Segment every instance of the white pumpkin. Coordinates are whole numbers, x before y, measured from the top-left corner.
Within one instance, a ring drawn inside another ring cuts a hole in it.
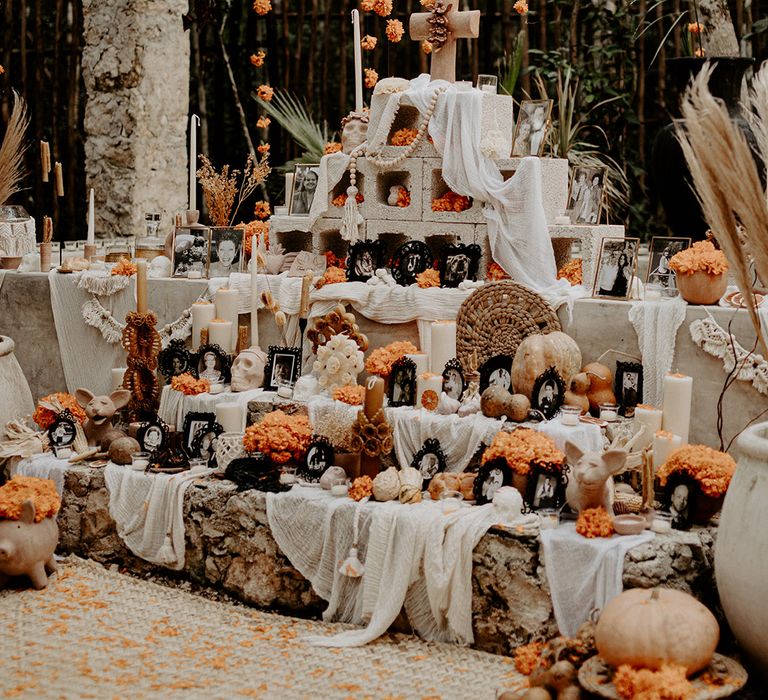
[[[582,355],[577,343],[564,332],[557,331],[546,334],[537,334],[529,336],[519,344],[512,365],[512,383],[515,393],[523,394],[531,400],[536,379],[550,368],[554,367],[564,382],[566,389],[569,385],[572,377],[582,370]]]

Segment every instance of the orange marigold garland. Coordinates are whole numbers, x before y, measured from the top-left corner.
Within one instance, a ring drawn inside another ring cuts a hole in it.
[[[470,208],[472,204],[471,200],[468,196],[460,195],[450,190],[440,197],[432,200],[431,206],[433,211],[438,212],[462,212]]]
[[[707,240],[694,243],[691,247],[674,255],[670,260],[669,266],[676,274],[691,275],[698,271],[704,272],[711,275],[717,275],[727,272],[729,265],[725,254],[720,250],[716,249],[712,242]]]
[[[274,89],[267,85],[260,85],[257,89],[257,94],[258,98],[269,103],[272,99],[274,94]]]
[[[491,444],[485,451],[482,458],[483,464],[499,458],[504,459],[509,467],[516,473],[524,476],[531,474],[534,466],[551,473],[557,473],[561,471],[565,463],[565,456],[556,446],[553,440],[541,432],[528,428],[517,428],[510,432],[502,431],[496,434]]]
[[[171,388],[184,394],[184,395],[193,396],[208,392],[210,389],[210,382],[206,379],[196,379],[189,373],[183,373],[172,378],[171,383]]]
[[[367,35],[362,38],[361,42],[361,46],[363,50],[370,51],[374,50],[377,44],[377,38],[370,35]]]
[[[417,285],[421,288],[427,288],[440,287],[441,281],[439,271],[432,268],[430,268],[416,275],[416,279]]]
[[[44,430],[48,429],[52,423],[56,420],[58,413],[44,406],[45,403],[52,404],[60,404],[63,409],[69,410],[73,417],[81,424],[85,421],[86,417],[84,409],[80,406],[75,397],[67,393],[54,393],[41,398],[38,402],[32,417],[35,423]]]
[[[342,149],[342,144],[338,142],[330,142],[325,144],[323,151],[324,155],[329,155],[340,152]]]
[[[384,347],[375,349],[369,356],[365,364],[366,371],[370,374],[374,374],[385,378],[389,376],[394,362],[406,355],[418,352],[418,350],[410,341],[397,341]]]
[[[268,219],[271,213],[271,209],[269,203],[263,200],[257,201],[254,206],[254,216],[258,219],[263,220]]]
[[[398,43],[402,40],[404,33],[404,28],[402,22],[397,19],[389,19],[386,24],[385,33],[389,41],[393,43]]]
[[[391,138],[391,145],[401,147],[410,145],[416,138],[418,134],[418,130],[414,128],[403,128],[396,131]]]
[[[586,509],[579,514],[576,525],[576,532],[587,538],[610,537],[615,533],[612,518],[602,506],[594,508]]]
[[[254,0],[253,4],[253,8],[256,14],[262,16],[268,14],[272,9],[271,0]]]
[[[242,442],[248,452],[262,452],[277,464],[284,464],[292,460],[298,461],[302,459],[312,439],[312,430],[307,417],[299,415],[288,415],[280,410],[268,414],[258,423],[248,427]]]
[[[378,81],[378,74],[376,70],[371,68],[364,68],[364,84],[366,88],[371,89],[375,87]]]
[[[582,261],[581,257],[570,261],[563,266],[557,273],[557,279],[565,279],[573,286],[583,284]]]
[[[736,463],[730,455],[713,449],[704,445],[686,445],[674,451],[668,458],[665,464],[659,468],[657,475],[662,486],[666,486],[668,480],[671,475],[677,473],[683,473],[688,475],[699,483],[702,491],[706,496],[717,498],[723,496],[727,490],[736,468]]]
[[[340,194],[333,198],[331,202],[332,206],[340,208],[344,207],[347,201],[348,196],[346,192]],[[355,199],[358,204],[365,202],[363,194],[359,192],[355,195]]]
[[[263,50],[259,50],[258,52],[250,56],[250,61],[253,66],[258,68],[263,67],[266,55]]]
[[[625,664],[619,666],[613,676],[613,684],[619,696],[627,700],[686,700],[693,696],[695,690],[691,683],[687,680],[685,667],[677,664],[663,664],[658,671],[647,669],[637,669]]]
[[[56,490],[55,484],[52,480],[16,475],[0,488],[0,520],[17,520],[21,518],[23,505],[27,500],[31,500],[35,507],[34,522],[40,522],[47,517],[54,517],[58,512],[61,505],[61,500]]]
[[[516,670],[522,674],[528,676],[538,667],[542,660],[542,654],[545,644],[541,641],[534,641],[530,643],[516,648],[514,652],[514,662]]]
[[[373,11],[378,15],[382,17],[388,17],[392,13],[393,9],[393,4],[392,0],[374,0],[373,7]]]
[[[346,271],[340,267],[333,266],[327,267],[322,277],[315,283],[315,288],[319,289],[328,284],[335,284],[345,282],[347,281]]]
[[[265,129],[269,127],[271,123],[271,119],[269,117],[261,115],[258,120],[256,124],[257,128]]]
[[[344,386],[334,390],[332,395],[333,399],[354,406],[362,406],[364,401],[365,393],[365,386]]]
[[[129,277],[137,273],[137,266],[127,258],[120,258],[111,271],[111,275],[116,276],[127,276]]]

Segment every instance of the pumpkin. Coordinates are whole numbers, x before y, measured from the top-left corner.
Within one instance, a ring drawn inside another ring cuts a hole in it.
[[[583,415],[589,411],[590,405],[587,394],[590,387],[590,376],[582,371],[573,376],[569,387],[566,391],[564,397],[564,405],[577,407],[580,408]]]
[[[602,612],[595,629],[595,641],[598,652],[604,661],[615,668],[625,663],[635,667],[657,670],[666,662],[686,666],[688,676],[708,666],[711,660],[719,639],[719,627],[714,615],[702,604],[690,595],[681,591],[666,588],[642,589],[637,588],[625,591],[608,603]]]
[[[535,334],[527,337],[519,345],[512,364],[512,384],[516,392],[523,394],[532,399],[533,389],[537,378],[553,366],[568,387],[573,376],[580,371],[582,362],[581,352],[576,342],[564,332],[557,331],[546,334]]]
[[[481,411],[486,417],[499,418],[506,416],[511,420],[519,423],[527,420],[531,405],[528,397],[522,394],[511,394],[501,386],[491,384],[483,393],[481,397]]]
[[[599,412],[599,404],[616,404],[616,399],[613,390],[613,375],[610,369],[606,366],[596,362],[585,365],[582,371],[590,377],[590,385],[587,395],[589,402],[592,411]]]

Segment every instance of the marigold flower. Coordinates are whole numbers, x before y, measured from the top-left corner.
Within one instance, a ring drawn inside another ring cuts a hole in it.
[[[324,253],[326,259],[327,267],[338,267],[344,269],[345,267],[345,260],[343,257],[339,257],[331,250],[329,250]]]
[[[499,264],[494,261],[490,263],[487,270],[486,277],[486,281],[498,281],[506,279],[509,279],[509,275],[503,270]]]
[[[65,409],[69,411],[78,422],[82,424],[86,418],[85,412],[72,394],[58,392],[45,396],[38,401],[36,409],[33,414],[32,418],[37,425],[46,431],[59,415],[41,404],[59,403]]]
[[[264,220],[268,218],[271,213],[271,209],[269,203],[263,200],[261,200],[255,203],[254,210],[254,216],[258,219]]]
[[[257,89],[257,96],[264,101],[269,102],[272,100],[274,93],[274,89],[267,85],[260,85]]]
[[[269,117],[261,115],[258,120],[256,124],[257,128],[261,128],[264,129],[268,128],[271,123],[271,119]]]
[[[396,341],[384,347],[378,348],[372,352],[366,361],[365,367],[369,374],[374,374],[387,378],[390,374],[393,363],[405,355],[418,352],[418,350],[413,344],[408,341]]]
[[[342,151],[342,144],[337,142],[330,142],[325,144],[323,152],[324,152],[324,155],[328,155],[336,153]]]
[[[357,386],[345,386],[337,388],[334,390],[332,395],[333,399],[350,405],[357,406],[363,405],[365,394],[365,387],[355,385]]]
[[[34,522],[40,522],[45,518],[55,516],[60,509],[61,501],[55,486],[52,480],[19,475],[15,475],[0,488],[0,520],[17,520],[21,519],[24,504],[27,500],[31,500],[35,507],[35,513]]]
[[[362,0],[360,6],[362,11],[373,11],[375,4],[375,0]]]
[[[250,61],[253,66],[259,68],[263,66],[265,61],[266,54],[263,50],[259,50],[258,52],[250,56]]]
[[[583,283],[582,264],[582,258],[576,258],[567,263],[558,271],[557,278],[560,279],[565,279],[573,286],[579,285]]]
[[[513,6],[515,10],[518,14],[523,15],[527,14],[529,9],[527,2],[524,0],[517,0]]]
[[[546,435],[530,428],[518,428],[510,432],[500,431],[494,438],[491,444],[485,451],[482,458],[483,464],[496,459],[503,459],[512,470],[518,474],[525,476],[531,474],[533,465],[548,472],[561,472],[565,462],[565,456],[556,446],[553,440]]]
[[[355,501],[359,501],[366,497],[370,497],[373,493],[373,482],[370,476],[365,475],[355,478],[348,490],[348,496]]]
[[[516,670],[523,675],[529,676],[538,667],[542,660],[542,652],[544,648],[544,643],[540,641],[534,641],[530,643],[516,648],[514,652],[514,662]]]
[[[658,671],[644,668],[634,668],[625,664],[619,666],[613,676],[613,684],[619,696],[626,700],[631,700],[637,698],[660,698],[682,700],[694,696],[695,689],[687,678],[687,667],[678,664],[664,663]]]
[[[0,76],[4,74],[6,72],[4,67],[1,64],[0,66]]]
[[[265,155],[269,153],[271,148],[270,144],[266,143],[265,143],[258,146],[257,150],[260,155]]]
[[[364,79],[364,83],[365,87],[370,89],[374,88],[378,81],[378,74],[373,68],[367,68],[363,70],[365,75]]]
[[[576,525],[576,532],[587,538],[606,537],[611,537],[615,532],[612,519],[603,506],[594,508],[586,509],[579,514]]]
[[[373,11],[378,15],[382,17],[388,17],[392,12],[393,8],[393,4],[392,0],[375,0],[373,7]]]
[[[404,33],[404,28],[402,22],[398,19],[388,19],[386,26],[385,33],[389,41],[396,44],[402,40]]]
[[[472,203],[470,198],[448,190],[442,197],[434,199],[431,205],[434,212],[454,212],[458,213],[466,210],[470,208]]]
[[[272,10],[271,1],[269,0],[254,0],[253,5],[253,9],[257,15],[264,16]]]
[[[175,376],[171,380],[171,388],[184,394],[184,395],[193,396],[208,392],[210,389],[210,382],[206,379],[196,379],[189,373],[185,373]]]
[[[433,44],[429,41],[424,39],[421,43],[421,50],[422,50],[424,54],[429,55],[432,53],[433,49]]]
[[[694,243],[691,247],[676,254],[671,258],[669,263],[670,267],[676,274],[691,275],[699,270],[711,275],[717,275],[727,272],[729,265],[726,257],[723,251],[716,249],[712,242],[707,240]]]
[[[315,288],[319,289],[326,285],[346,282],[347,278],[345,270],[336,266],[327,267],[322,277],[315,283]]]
[[[439,271],[432,268],[430,268],[416,275],[416,279],[417,285],[421,288],[427,288],[440,287],[441,284]]]
[[[248,452],[262,452],[276,463],[283,464],[293,459],[298,461],[302,458],[312,439],[312,430],[307,417],[299,415],[289,415],[279,410],[268,414],[259,422],[247,428],[242,442]]]
[[[704,445],[686,445],[674,451],[668,458],[665,464],[660,467],[657,474],[661,485],[665,487],[671,475],[678,473],[686,474],[699,482],[702,492],[709,497],[716,498],[725,495],[736,468],[736,463],[731,456]]]
[[[435,0],[420,0],[420,3],[423,8],[431,10],[435,8]]]
[[[418,130],[414,128],[403,128],[396,131],[391,138],[391,145],[396,146],[408,146],[415,140],[418,134]]]
[[[137,266],[131,262],[128,258],[120,258],[116,265],[111,269],[111,275],[116,276],[127,276],[129,277],[137,273]]]
[[[703,33],[704,28],[702,24],[698,22],[688,23],[688,32],[691,34],[699,34]]]
[[[398,193],[396,205],[397,207],[406,208],[410,206],[411,200],[410,192],[406,187],[400,186],[398,190]]]
[[[252,252],[252,239],[254,235],[257,237],[257,245],[263,236],[266,248],[269,244],[269,233],[270,225],[269,221],[262,221],[257,220],[244,224],[240,224],[237,228],[244,228],[244,249],[246,258],[250,259]]]
[[[367,35],[362,38],[361,42],[361,46],[363,50],[370,51],[374,50],[377,44],[377,38],[370,35]]]

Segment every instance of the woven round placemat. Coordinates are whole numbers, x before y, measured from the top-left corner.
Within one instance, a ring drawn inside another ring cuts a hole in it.
[[[730,696],[744,686],[747,680],[747,672],[738,662],[719,654],[714,654],[711,664],[702,672],[695,677],[689,679],[694,689],[694,694],[687,700],[713,700]],[[579,671],[578,679],[583,689],[602,697],[614,700],[623,700],[614,687],[609,669],[605,662],[598,656],[594,656],[582,665]],[[702,678],[705,674],[720,685],[705,682]]]
[[[486,284],[471,295],[462,303],[457,316],[457,356],[466,372],[469,366],[469,358],[477,351],[478,367],[494,356],[507,355],[513,357],[520,343],[531,334],[545,334],[562,329],[555,310],[536,292],[511,280],[505,280]]]

